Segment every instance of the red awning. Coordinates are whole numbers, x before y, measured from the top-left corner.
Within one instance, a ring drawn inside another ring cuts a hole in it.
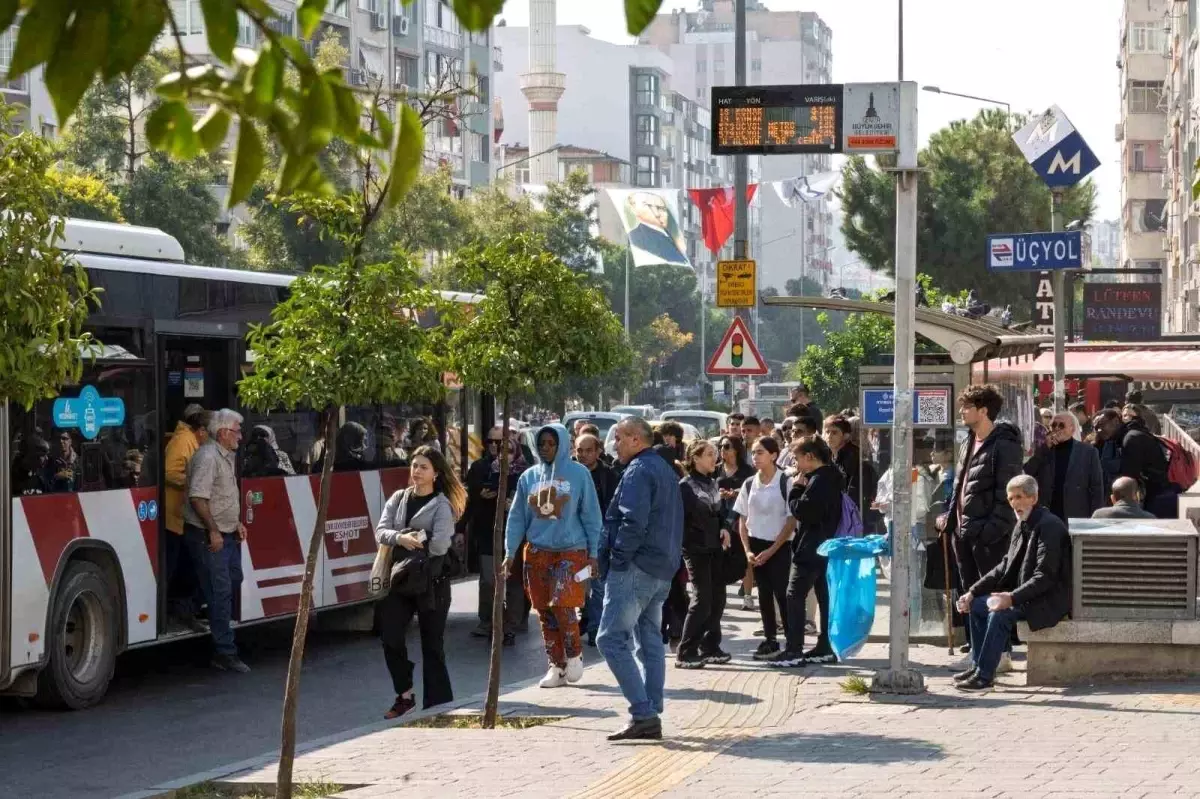
[[[1065,354],[1065,367],[1067,376],[1115,376],[1124,375],[1132,377],[1179,376],[1200,377],[1200,345],[1140,348],[1067,350]],[[987,363],[989,377],[1015,376],[1037,374],[1054,374],[1054,355],[1052,350],[1044,350],[1035,358],[994,359]],[[975,364],[976,374],[982,374],[982,364]]]

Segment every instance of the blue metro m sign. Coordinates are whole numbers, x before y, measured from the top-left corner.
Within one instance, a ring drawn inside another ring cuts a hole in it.
[[[1013,139],[1028,162],[1049,187],[1053,189],[1069,188],[1082,180],[1099,166],[1099,161],[1070,121],[1058,106],[1053,106],[1013,135]]]

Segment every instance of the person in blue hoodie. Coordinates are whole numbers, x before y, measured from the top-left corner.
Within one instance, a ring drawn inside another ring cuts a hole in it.
[[[524,546],[524,583],[532,604],[538,613],[549,664],[548,672],[539,685],[546,689],[580,681],[583,673],[582,648],[577,610],[584,605],[588,580],[598,576],[597,556],[603,521],[594,483],[587,468],[571,459],[569,434],[563,425],[553,424],[542,427],[536,437],[539,463],[521,474],[507,521],[505,573]]]

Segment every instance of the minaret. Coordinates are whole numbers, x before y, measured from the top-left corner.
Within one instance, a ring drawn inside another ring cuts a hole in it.
[[[556,57],[556,0],[529,0],[530,8],[529,43],[529,72],[521,76],[521,88],[529,104],[529,155],[545,153],[530,159],[530,183],[542,185],[559,180],[558,151],[545,152],[557,144],[557,105],[565,87],[565,75],[555,71]]]

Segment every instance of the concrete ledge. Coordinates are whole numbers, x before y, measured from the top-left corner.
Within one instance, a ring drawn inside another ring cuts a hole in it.
[[[1024,622],[1018,624],[1018,635],[1028,645],[1027,680],[1029,685],[1053,685],[1112,680],[1155,680],[1200,676],[1200,620],[1181,621],[1064,621],[1053,628],[1032,632]]]

